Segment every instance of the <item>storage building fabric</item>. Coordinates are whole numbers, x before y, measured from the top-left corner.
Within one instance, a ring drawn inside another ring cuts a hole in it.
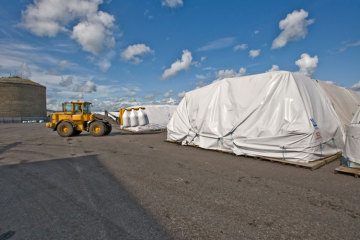
[[[184,145],[194,145],[208,149],[214,149],[231,152],[237,155],[245,155],[278,158],[296,162],[309,162],[329,156],[342,151],[344,144],[344,132],[341,121],[325,92],[316,81],[301,74],[281,71],[255,75],[224,79],[199,89],[188,92],[182,100],[167,127],[168,131],[168,140],[180,142]]]

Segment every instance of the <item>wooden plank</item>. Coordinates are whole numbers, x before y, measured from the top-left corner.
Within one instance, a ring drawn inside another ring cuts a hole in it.
[[[328,163],[332,162],[342,156],[341,152],[336,154],[328,157],[327,157],[314,161],[306,163],[304,162],[295,162],[283,159],[260,156],[256,156],[242,155],[242,157],[252,158],[257,159],[280,163],[283,165],[290,164],[288,165],[293,165],[296,167],[300,167],[307,168],[313,170],[315,170],[327,164]],[[171,140],[166,140],[164,141],[177,144],[181,144],[179,142],[169,141]],[[215,150],[216,151],[231,154],[233,153],[229,152],[228,152],[220,150]],[[206,150],[210,150],[215,151],[211,149],[203,149]],[[187,146],[191,146],[192,145],[185,145]],[[194,147],[199,147],[197,146],[192,146]]]
[[[356,168],[350,168],[346,166],[341,166],[337,167],[334,171],[336,173],[343,173],[352,175],[356,178],[359,178],[360,176],[360,169]]]

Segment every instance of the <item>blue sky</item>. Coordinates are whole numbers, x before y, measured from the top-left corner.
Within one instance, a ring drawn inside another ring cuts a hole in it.
[[[299,1],[255,1],[162,0],[144,1],[74,0],[70,1],[54,0],[26,0],[12,1],[0,0],[0,76],[20,75],[45,85],[47,89],[48,109],[57,109],[61,102],[80,99],[92,101],[97,110],[115,110],[123,105],[177,103],[185,92],[212,82],[221,78],[266,72],[271,69],[276,70],[300,71],[317,79],[334,82],[345,87],[360,89],[360,1]]]

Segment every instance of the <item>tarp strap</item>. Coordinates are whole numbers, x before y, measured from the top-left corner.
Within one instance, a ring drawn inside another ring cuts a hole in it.
[[[342,158],[340,161],[342,162],[339,164],[344,165],[346,164],[348,168],[349,166],[350,168],[350,161],[348,157],[344,157],[346,158]]]

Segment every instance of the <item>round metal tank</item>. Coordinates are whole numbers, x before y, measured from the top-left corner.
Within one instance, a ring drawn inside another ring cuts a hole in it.
[[[46,87],[43,86],[30,80],[20,78],[16,77],[12,77],[8,78],[0,78],[0,122],[17,122],[27,120],[40,120],[46,118]]]

